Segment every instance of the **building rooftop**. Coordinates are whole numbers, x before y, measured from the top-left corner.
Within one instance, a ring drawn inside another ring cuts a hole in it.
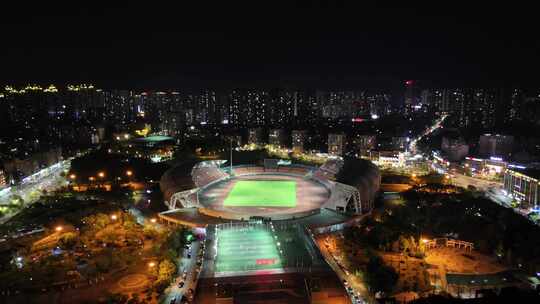
[[[510,271],[504,271],[502,272],[487,274],[447,274],[446,277],[448,284],[465,286],[490,286],[514,284],[520,282],[515,277]]]
[[[538,168],[522,168],[510,167],[509,170],[513,170],[511,171],[517,172],[526,176],[532,178],[539,180],[540,180],[540,169]]]

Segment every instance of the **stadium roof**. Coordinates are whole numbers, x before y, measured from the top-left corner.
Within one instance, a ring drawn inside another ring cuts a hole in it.
[[[166,141],[173,141],[174,139],[173,137],[157,135],[158,136],[151,136],[139,138],[134,139],[134,141],[141,142],[152,143],[156,143]]]
[[[168,170],[164,173],[160,180],[160,187],[163,194],[165,200],[169,200],[174,193],[191,189],[196,188],[196,186],[192,180],[191,175],[191,171],[193,167],[199,160],[193,160],[191,161],[187,161]]]
[[[332,225],[344,222],[350,219],[350,217],[344,214],[325,208],[321,208],[320,213],[310,216],[301,218],[296,220],[297,223],[303,226],[314,227],[319,227]]]
[[[209,224],[213,225],[227,223],[236,222],[236,220],[222,219],[217,217],[209,216],[199,212],[197,208],[182,208],[161,213],[159,216],[170,221],[178,223],[184,225],[192,227],[205,227]]]

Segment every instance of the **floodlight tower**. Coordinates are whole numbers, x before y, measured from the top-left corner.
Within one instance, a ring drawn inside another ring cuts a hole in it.
[[[233,153],[232,148],[232,135],[230,138],[230,175],[231,177],[233,173],[232,168],[232,157]]]

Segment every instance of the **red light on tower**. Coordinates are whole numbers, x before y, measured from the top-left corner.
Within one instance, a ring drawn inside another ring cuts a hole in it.
[[[414,81],[413,83],[413,80],[408,80],[404,83],[409,86],[413,85]]]

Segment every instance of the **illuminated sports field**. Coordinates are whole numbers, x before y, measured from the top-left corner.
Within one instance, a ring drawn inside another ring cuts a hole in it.
[[[224,201],[224,206],[245,207],[296,207],[296,181],[265,180],[239,180],[234,186]]]
[[[279,253],[276,246],[276,242],[273,237],[271,232],[262,226],[256,227],[243,227],[224,229],[220,229],[217,234],[217,260],[215,266],[215,272],[227,272],[250,271],[274,269],[281,268],[282,264]]]

